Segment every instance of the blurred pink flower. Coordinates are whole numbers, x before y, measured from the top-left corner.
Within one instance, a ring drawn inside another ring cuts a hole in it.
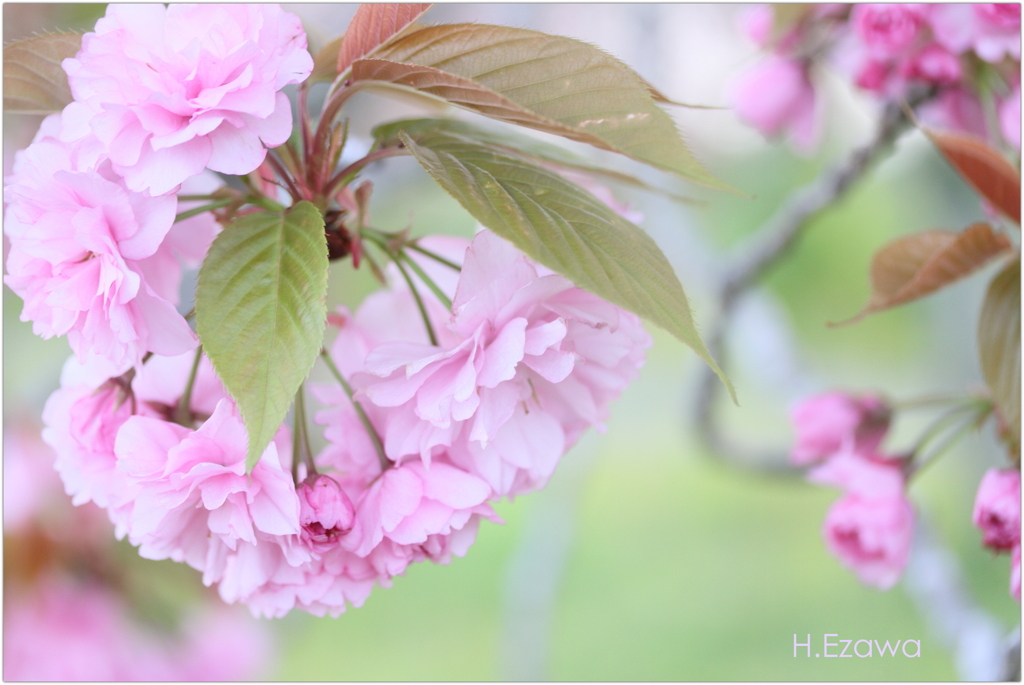
[[[924,8],[918,5],[904,4],[858,4],[853,7],[850,20],[856,35],[871,54],[881,58],[891,58],[901,56],[914,44],[925,22]]]
[[[822,533],[830,550],[842,563],[855,572],[863,583],[881,590],[889,589],[897,582],[908,561],[914,523],[914,513],[912,505],[902,494],[897,497],[871,498],[853,492],[842,497],[830,508],[823,525]]]
[[[282,145],[291,133],[291,105],[280,91],[286,85],[304,81],[312,70],[312,59],[306,49],[306,37],[298,18],[275,5],[139,5],[109,5],[106,16],[97,21],[94,32],[84,35],[79,55],[63,62],[75,100],[63,113],[66,140],[77,139],[92,133],[105,145],[116,172],[125,177],[129,189],[163,195],[206,168],[233,175],[249,174],[263,162],[267,148]]]
[[[90,583],[78,583],[56,576],[45,576],[29,592],[5,593],[4,614],[4,681],[115,681],[174,680],[178,678],[168,654],[162,654],[156,641],[128,621],[125,607],[120,599],[101,586]]]
[[[791,461],[794,465],[803,466],[818,462],[845,449],[854,449],[867,453],[874,452],[880,444],[888,429],[891,411],[879,397],[871,395],[857,397],[836,391],[804,399],[791,410],[791,419],[796,429],[796,441],[791,454]]]
[[[959,54],[971,49],[983,60],[994,63],[1007,56],[1020,60],[1020,25],[1021,9],[1019,4],[1013,3],[979,4],[956,4],[938,4],[928,6],[928,18],[936,40],[952,52]]]
[[[203,681],[250,680],[264,676],[274,657],[274,645],[268,628],[224,606],[189,610],[178,635],[156,631],[132,618],[129,608],[121,597],[95,582],[74,581],[57,573],[48,573],[31,585],[5,595],[4,681]]]
[[[901,63],[901,69],[903,77],[909,80],[917,80],[936,85],[947,86],[960,82],[963,77],[963,71],[959,58],[943,48],[936,44],[930,44],[911,57]]]
[[[814,89],[808,77],[806,65],[790,58],[774,55],[737,77],[733,85],[732,94],[733,105],[737,115],[741,120],[757,129],[765,136],[773,137],[788,133],[799,149],[808,150],[813,146],[816,135],[816,99]]]
[[[921,122],[933,128],[967,132],[984,138],[988,137],[988,128],[982,105],[978,98],[970,89],[963,87],[949,87],[941,90],[936,98],[924,104],[919,110],[919,118]]]
[[[5,281],[24,301],[21,320],[33,322],[33,331],[44,338],[67,334],[69,343],[81,360],[91,351],[120,365],[134,365],[149,351],[161,354],[178,354],[196,346],[198,341],[181,314],[144,279],[142,263],[155,255],[173,225],[176,208],[175,197],[152,198],[127,190],[104,162],[98,169],[82,158],[80,147],[62,143],[51,136],[52,125],[46,124],[33,144],[17,155],[6,197],[9,203],[3,228],[11,243]]]
[[[978,488],[973,513],[973,523],[984,533],[984,545],[998,551],[1010,550],[1020,545],[1021,535],[1021,481],[1019,469],[991,469],[987,471]]]

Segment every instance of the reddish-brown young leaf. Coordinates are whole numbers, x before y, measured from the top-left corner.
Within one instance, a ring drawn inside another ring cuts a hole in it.
[[[1021,220],[1021,184],[1020,173],[997,151],[980,138],[972,135],[958,132],[942,132],[925,129],[926,133],[956,170],[972,187],[998,210],[1018,224]]]
[[[959,233],[946,230],[930,230],[896,239],[877,251],[872,260],[871,273],[872,292],[868,303],[860,313],[851,319],[836,325],[844,325],[858,321],[867,315],[922,298],[968,275],[1012,247],[1007,237],[994,231],[988,224],[977,223]]]
[[[73,33],[58,33],[32,37],[12,43],[4,47],[3,54],[4,111],[37,114],[48,114],[60,111],[73,100],[67,77],[60,64],[65,58],[74,57],[80,49],[82,35]]]
[[[416,4],[382,3],[380,4],[364,4],[359,7],[344,35],[337,58],[336,73],[340,74],[350,67],[354,61],[369,55],[377,48],[396,36],[428,10],[433,4]]]
[[[979,356],[984,377],[991,392],[999,420],[1001,435],[1008,445],[1011,456],[1019,463],[1021,432],[1021,345],[1020,336],[1021,316],[1020,261],[1018,257],[993,279],[988,289],[979,320],[978,336]]]

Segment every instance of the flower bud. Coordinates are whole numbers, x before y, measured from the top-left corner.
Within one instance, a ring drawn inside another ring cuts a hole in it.
[[[1017,469],[991,469],[984,475],[978,490],[973,515],[974,524],[984,533],[984,545],[998,551],[1009,551],[1020,544],[1021,526],[1020,474]]]
[[[297,492],[300,502],[300,521],[303,531],[303,537],[311,542],[320,544],[333,542],[336,538],[347,534],[352,528],[355,515],[354,506],[341,488],[337,481],[325,475],[313,474],[298,486]]]

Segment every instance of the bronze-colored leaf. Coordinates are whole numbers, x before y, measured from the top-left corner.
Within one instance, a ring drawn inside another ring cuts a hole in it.
[[[959,233],[946,230],[930,230],[896,239],[879,250],[873,258],[871,269],[872,294],[865,308],[856,316],[840,325],[856,322],[867,315],[922,298],[968,275],[1012,247],[1005,235],[995,232],[988,224],[980,223],[971,226]]]
[[[346,30],[337,57],[335,74],[340,74],[350,67],[356,60],[369,55],[376,49],[397,36],[430,8],[433,4],[391,3],[371,4],[360,6]]]
[[[1011,454],[1019,464],[1021,429],[1021,344],[1020,336],[1021,316],[1020,261],[1019,256],[993,279],[988,289],[979,320],[978,339],[981,367],[992,397],[1000,423],[1000,433],[1008,444]]]
[[[314,57],[314,66],[310,76],[307,81],[308,85],[316,82],[333,80],[336,75],[336,67],[339,53],[343,40],[344,36],[338,36],[320,49]]]
[[[925,129],[926,133],[956,170],[975,190],[998,210],[1018,224],[1021,220],[1021,184],[1020,173],[997,151],[980,138],[966,133],[942,132]]]
[[[415,29],[374,52],[372,59],[427,69],[399,72],[388,66],[388,78],[415,79],[438,95],[437,79],[458,98],[455,103],[491,117],[551,133],[618,153],[713,188],[737,192],[710,174],[692,153],[670,116],[658,106],[647,84],[626,65],[595,46],[577,40],[519,28],[473,24],[446,24]],[[442,75],[460,80],[444,81]]]
[[[75,56],[80,49],[82,35],[75,33],[56,33],[47,35],[37,36],[15,42],[4,47],[3,90],[5,111],[35,114],[49,114],[60,111],[73,99],[66,74],[61,67],[62,60]]]

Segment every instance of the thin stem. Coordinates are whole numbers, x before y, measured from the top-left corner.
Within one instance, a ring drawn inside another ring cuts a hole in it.
[[[374,445],[382,470],[387,470],[391,465],[385,453],[380,437],[374,428],[359,401],[354,398],[354,392],[331,358],[326,349],[321,349],[321,356],[330,371],[342,387],[357,413],[363,426]]]
[[[189,429],[193,429],[194,425],[192,420],[191,403],[191,399],[202,355],[202,346],[197,348],[191,369],[182,395],[175,410],[174,422]]]
[[[422,254],[456,271],[461,272],[462,267],[456,263],[449,260],[433,252],[421,247],[416,242],[411,242],[404,246]]]
[[[403,250],[398,254],[430,289],[438,299],[448,310],[452,310],[452,301],[408,254]]]
[[[219,199],[219,196],[208,194],[203,195],[201,194],[186,195],[178,195],[177,198],[179,202],[197,201],[205,201]]]
[[[299,89],[299,114],[301,129],[301,136],[303,147],[303,159],[307,167],[310,159],[312,141],[311,121],[310,119],[308,105],[308,86],[304,83]]]
[[[293,409],[293,429],[291,474],[293,479],[293,482],[297,487],[299,483],[298,474],[298,467],[302,443],[300,435],[300,426],[301,424],[298,409],[298,396],[302,391],[300,386]]]
[[[396,255],[392,255],[393,261],[407,283],[413,295],[418,308],[426,328],[431,345],[435,346],[439,345],[438,340],[424,303],[410,275],[404,267],[400,258]]]
[[[897,401],[892,403],[893,408],[898,411],[906,411],[915,409],[947,404],[962,403],[966,400],[973,399],[960,394],[951,395],[935,394],[902,401]]]
[[[221,199],[198,207],[181,212],[175,216],[175,223],[181,221],[185,220],[206,212],[227,206],[236,200],[232,199]]]
[[[919,475],[925,467],[929,465],[956,443],[969,431],[978,428],[980,424],[991,412],[992,406],[975,405],[971,407],[975,410],[968,420],[964,421],[929,453],[919,458],[915,456],[911,466],[908,478]]]
[[[918,439],[910,450],[911,454],[916,455],[921,452],[926,445],[945,430],[954,419],[966,411],[977,410],[977,404],[962,404],[951,409],[944,413],[932,423]]]
[[[280,162],[274,152],[269,152],[266,158],[274,170],[287,185],[288,191],[294,201],[305,199],[281,161]]]
[[[336,187],[346,185],[366,166],[371,163],[385,158],[410,154],[406,148],[402,147],[389,147],[375,151],[352,163],[337,173],[328,183],[325,191],[325,195],[330,195]]]
[[[329,96],[321,113],[321,118],[318,124],[312,148],[312,154],[316,154],[323,146],[327,138],[331,125],[345,102],[357,92],[362,84],[358,83],[353,86],[344,87]]]
[[[300,386],[295,398],[295,434],[301,437],[292,440],[300,443],[302,458],[307,467],[307,476],[317,473],[313,457],[309,438],[304,396],[304,384]]]

